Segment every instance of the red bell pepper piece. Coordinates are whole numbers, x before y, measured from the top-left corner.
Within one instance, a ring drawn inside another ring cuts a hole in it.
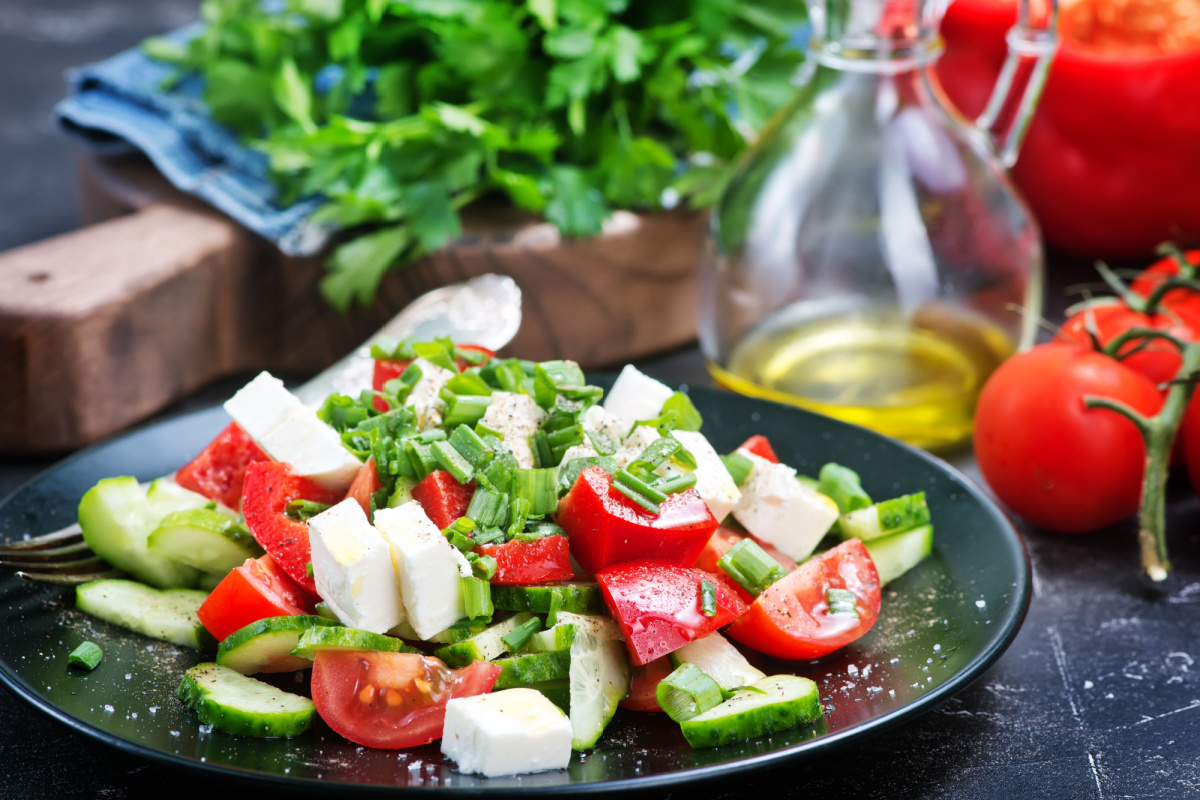
[[[595,573],[609,565],[642,558],[659,558],[684,566],[692,565],[719,524],[694,488],[671,495],[660,506],[659,515],[652,514],[611,486],[611,477],[597,466],[583,471],[558,507],[557,521],[570,538],[570,552],[587,572]]]
[[[747,439],[738,449],[745,449],[752,453],[773,463],[779,463],[779,460],[768,439],[762,435],[754,435]]]
[[[242,509],[246,524],[256,540],[278,564],[297,584],[316,596],[316,588],[312,577],[307,574],[311,553],[307,523],[291,519],[286,513],[288,503],[301,499],[333,505],[341,500],[342,496],[304,477],[296,475],[289,464],[281,462],[253,462],[247,469],[243,493]]]
[[[370,504],[371,496],[381,488],[373,456],[365,462],[356,475],[347,492],[346,498],[353,498],[361,507],[370,520]]]
[[[435,470],[413,488],[411,492],[413,499],[420,503],[429,519],[440,529],[448,527],[465,514],[475,490],[475,483],[461,484],[449,472],[442,470]]]
[[[268,456],[262,451],[237,423],[230,423],[203,451],[176,473],[175,480],[181,486],[234,509],[238,509],[247,467],[251,462],[269,460]]]
[[[268,554],[256,559],[249,559],[229,573],[213,590],[199,608],[197,614],[204,627],[219,641],[243,627],[264,618],[315,613],[313,599],[285,573]]]
[[[527,585],[569,580],[574,576],[570,561],[569,542],[566,536],[553,535],[526,542],[517,540],[495,545],[480,545],[474,552],[496,558],[497,570],[490,583],[504,585]]]
[[[747,605],[721,582],[704,572],[657,559],[643,559],[607,567],[595,576],[608,609],[620,627],[633,663],[642,665],[661,657],[732,622],[746,611]],[[716,601],[715,615],[703,615],[701,603],[702,585],[705,581],[713,585]]]

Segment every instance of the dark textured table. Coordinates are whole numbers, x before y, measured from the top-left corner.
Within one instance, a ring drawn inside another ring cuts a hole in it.
[[[1086,537],[1062,537],[1026,530],[1035,573],[1033,602],[1026,623],[1011,649],[976,684],[922,718],[833,757],[769,770],[733,783],[705,785],[700,797],[952,798],[1175,798],[1200,796],[1200,548],[1200,508],[1183,479],[1175,482],[1169,511],[1175,576],[1164,590],[1149,588],[1138,578],[1133,530],[1129,525]],[[53,234],[74,226],[74,172],[71,147],[54,132],[48,112],[64,90],[60,74],[67,67],[104,57],[149,35],[194,19],[195,0],[0,0],[0,203],[0,250]],[[0,798],[135,798],[227,792],[230,786],[126,756],[45,717],[5,690],[0,695]],[[647,371],[670,382],[707,382],[698,353],[689,349],[645,362]],[[53,462],[49,459],[0,458],[0,498]],[[217,403],[240,384],[236,379],[206,389],[171,412]],[[1062,287],[1086,274],[1081,265],[1053,258],[1051,287]],[[952,460],[972,473],[969,454]],[[1052,305],[1061,310],[1062,294],[1051,290]]]

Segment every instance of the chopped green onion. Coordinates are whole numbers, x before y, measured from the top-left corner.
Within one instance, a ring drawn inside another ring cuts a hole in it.
[[[842,515],[844,514],[867,507],[874,503],[862,487],[859,474],[848,468],[832,462],[824,465],[820,470],[817,491],[833,499]]]
[[[605,433],[597,431],[588,431],[587,436],[593,448],[601,455],[612,455],[619,449],[619,445],[610,437]]]
[[[559,467],[558,474],[558,489],[560,495],[568,493],[582,472],[589,467],[597,466],[611,475],[617,471],[617,465],[614,459],[606,456],[575,458]]]
[[[550,468],[548,469],[519,469],[513,472],[510,493],[514,498],[522,498],[529,501],[530,506],[528,516],[542,516],[556,511],[558,502],[557,481],[557,470]]]
[[[507,494],[511,487],[512,479],[512,474],[519,466],[514,456],[507,450],[495,450],[496,456],[488,466],[480,475],[497,491]]]
[[[534,368],[534,396],[539,405],[545,408],[549,407],[554,403],[559,391],[559,387],[575,387],[582,386],[585,382],[584,374],[575,362],[558,360],[539,363]]]
[[[305,570],[306,574],[309,578],[313,578],[315,574],[313,565],[312,560],[306,563]]]
[[[831,587],[826,589],[825,595],[829,616],[841,616],[859,618],[856,595],[851,590]]]
[[[420,366],[415,363],[410,363],[399,377],[404,383],[410,386],[414,386],[423,376],[423,372]]]
[[[447,338],[431,342],[422,342],[414,343],[412,347],[415,355],[439,366],[457,373],[458,369],[454,356],[454,348]]]
[[[480,486],[475,492],[468,507],[466,515],[477,523],[480,528],[504,527],[508,521],[509,499],[507,495]]]
[[[414,434],[410,438],[422,444],[431,444],[437,441],[442,441],[448,438],[444,430],[435,428]]]
[[[468,517],[461,517],[442,531],[447,538],[456,548],[465,553],[472,551],[477,543],[472,536],[476,530],[476,522]]]
[[[731,477],[736,485],[741,486],[745,481],[753,469],[754,465],[753,461],[748,457],[740,453],[736,452],[721,456],[723,462]]]
[[[493,391],[477,372],[465,372],[451,378],[444,387],[456,395],[467,395],[490,396]]]
[[[486,413],[492,399],[487,396],[446,393],[453,399],[447,399],[443,417],[443,425],[448,428],[462,424],[472,425],[479,421]]]
[[[625,468],[617,471],[614,475],[613,480],[614,484],[620,484],[640,494],[655,504],[666,501],[667,495],[654,487],[647,481]]]
[[[532,541],[554,535],[565,535],[564,529],[552,522],[543,520],[528,523],[525,530],[515,535],[515,539],[519,541]]]
[[[90,641],[84,641],[71,652],[68,657],[69,665],[90,671],[96,668],[103,658],[103,651],[98,645]]]
[[[657,515],[661,511],[658,505],[635,490],[614,480],[612,486],[620,492],[652,514]]]
[[[673,414],[674,420],[671,427],[677,430],[696,432],[701,429],[703,421],[702,417],[687,394],[677,391],[665,402],[662,408],[662,415]]]
[[[656,689],[656,699],[661,707],[673,721],[683,722],[719,705],[724,700],[720,687],[715,680],[691,662],[685,662],[659,683]]]
[[[458,483],[463,484],[469,483],[473,476],[474,470],[472,466],[450,442],[439,441],[430,446],[432,454],[442,469],[450,473]]]
[[[529,442],[535,458],[536,464],[542,468],[548,468],[556,466],[552,450],[546,432],[539,430],[529,437]]]
[[[757,596],[769,586],[786,575],[782,567],[755,542],[751,539],[744,539],[736,544],[719,559],[718,566],[736,582],[752,595]]]
[[[506,537],[505,531],[494,526],[474,535],[474,541],[477,546],[487,544],[502,543]]]
[[[291,519],[297,521],[306,521],[322,513],[331,507],[331,505],[323,503],[301,499],[297,499],[288,503],[285,510],[286,515]]]
[[[523,532],[531,510],[532,504],[530,500],[524,497],[513,497],[510,502],[509,522],[507,532],[508,538],[512,538]]]
[[[488,357],[487,353],[482,352],[479,350],[462,348],[456,346],[454,349],[454,355],[456,359],[460,359],[473,366],[477,366],[483,363]]]
[[[575,446],[585,443],[585,435],[582,425],[575,424],[547,434],[547,440],[550,447],[553,465],[558,465],[566,451]]]
[[[552,627],[557,624],[557,613],[562,610],[565,600],[564,594],[561,589],[552,589],[551,594],[550,601],[545,623],[547,628]]]
[[[471,566],[474,577],[488,581],[494,576],[498,567],[497,561],[494,557],[484,554],[478,554],[470,552],[465,554],[468,561]]]
[[[449,442],[468,463],[476,470],[483,468],[492,460],[494,453],[486,444],[480,436],[467,425],[459,425],[450,433]]]
[[[465,614],[470,619],[489,618],[495,613],[491,598],[489,581],[472,576],[460,578],[460,588]]]
[[[316,413],[321,420],[332,427],[340,433],[355,427],[368,418],[369,412],[362,404],[347,395],[339,394],[330,394]]]
[[[700,586],[700,606],[702,614],[707,617],[714,617],[717,611],[716,596],[716,589],[714,584],[706,580],[702,580]]]
[[[533,617],[501,638],[510,653],[514,653],[523,648],[534,634],[541,630],[543,626],[541,620],[537,617]]]
[[[480,422],[478,422],[473,430],[490,446],[494,443],[491,440],[499,442],[503,442],[503,433],[487,426]]]
[[[415,437],[404,440],[404,448],[413,468],[416,478],[420,481],[439,468],[439,464],[431,449],[430,445],[422,443]]]
[[[653,487],[664,494],[669,495],[681,492],[696,485],[697,479],[695,472],[691,472],[685,474],[668,477],[660,479],[654,482]]]
[[[514,393],[533,394],[527,390],[532,388],[524,371],[519,361],[515,359],[509,359],[497,362],[492,362],[494,380],[501,390]]]
[[[315,611],[317,615],[323,618],[332,620],[339,621],[336,616],[330,608],[325,602],[318,602],[315,606]]]

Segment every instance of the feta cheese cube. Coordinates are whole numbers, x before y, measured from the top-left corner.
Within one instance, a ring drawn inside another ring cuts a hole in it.
[[[619,418],[608,412],[601,405],[594,405],[585,410],[580,419],[582,426],[587,433],[598,434],[610,440],[614,448],[618,448],[628,429]]]
[[[783,464],[772,463],[742,448],[737,451],[752,461],[753,468],[741,487],[741,496],[731,513],[754,536],[773,545],[786,555],[798,562],[808,557],[838,517],[836,505],[827,498],[797,480],[795,470]]]
[[[401,596],[409,624],[421,639],[428,639],[463,617],[465,612],[460,589],[460,578],[472,575],[470,565],[460,551],[452,545],[428,517],[418,502],[412,501],[396,508],[380,509],[375,514],[376,528],[390,547],[392,563],[399,582]]]
[[[631,365],[626,365],[610,390],[604,402],[604,409],[620,420],[621,425],[620,438],[624,438],[632,428],[636,421],[658,417],[664,404],[674,393],[672,389],[660,382],[647,376]]]
[[[334,491],[343,492],[348,488],[361,466],[361,462],[343,446],[339,434],[331,427],[322,422],[312,409],[300,405],[276,426],[256,440],[263,450],[274,459],[290,464],[296,472]]]
[[[535,460],[529,437],[533,435],[546,415],[533,398],[527,395],[507,392],[494,392],[490,406],[480,421],[485,426],[501,433],[505,444],[522,468],[534,468]]]
[[[371,526],[361,507],[355,500],[348,498],[308,520],[314,580],[319,594],[341,622],[349,626],[377,633],[385,633],[406,618],[389,547],[377,530]]]
[[[455,373],[418,356],[411,364],[421,369],[421,377],[414,386],[405,403],[415,410],[418,429],[422,431],[436,427],[442,423],[443,402],[438,395]]]
[[[447,703],[441,752],[456,762],[460,771],[492,777],[567,768],[571,757],[572,728],[568,717],[544,695],[533,689],[513,688],[487,694],[452,699]]]
[[[299,399],[286,389],[281,381],[264,371],[247,384],[224,403],[224,409],[247,434],[256,441],[279,424],[297,409],[303,407]]]
[[[706,438],[700,432],[674,431],[673,436],[692,454],[698,466],[694,471],[697,481],[694,488],[705,501],[714,517],[719,521],[723,520],[737,504],[742,494],[719,456]],[[682,474],[688,471],[672,464],[668,469],[668,474]]]
[[[589,445],[585,444],[581,444],[570,447],[563,455],[561,462],[564,465],[574,459],[585,458],[593,458],[599,455],[595,449]]]
[[[661,437],[656,429],[646,426],[637,426],[627,437],[613,457],[617,464],[618,468],[624,468],[637,459],[648,446]]]

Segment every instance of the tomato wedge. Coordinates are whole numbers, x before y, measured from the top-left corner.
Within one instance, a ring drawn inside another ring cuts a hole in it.
[[[376,748],[395,749],[425,744],[441,738],[448,699],[490,693],[501,670],[499,665],[477,661],[462,669],[450,670],[441,660],[412,653],[396,653],[360,650],[320,650],[315,655],[311,683],[312,698],[317,712],[330,728],[354,743]]]
[[[335,504],[342,499],[342,495],[295,474],[290,465],[282,462],[254,462],[248,466],[243,492],[242,509],[246,524],[256,540],[297,584],[316,596],[316,588],[312,577],[307,574],[307,565],[312,560],[307,523],[291,519],[286,513],[287,505],[298,498],[328,504]]]
[[[261,450],[237,423],[230,423],[203,451],[176,473],[175,480],[181,486],[234,509],[239,508],[247,466],[252,462],[269,460],[268,456]]]
[[[769,587],[756,599],[747,612],[736,619],[728,630],[728,635],[760,652],[781,658],[796,660],[817,658],[840,648],[860,637],[871,628],[878,616],[881,599],[880,584],[875,566],[861,540],[851,539],[807,561],[790,574]],[[828,589],[848,589],[855,594],[857,616],[830,615],[827,597]]]
[[[730,623],[746,611],[746,604],[720,581],[704,572],[659,559],[643,559],[608,567],[594,576],[607,606],[619,626],[634,664],[643,665],[667,654]],[[715,615],[703,615],[701,608],[702,584],[704,580],[713,585],[716,603]]]
[[[197,614],[204,627],[219,641],[243,627],[261,619],[315,613],[313,599],[284,572],[268,554],[256,559],[249,559],[229,573],[213,590],[199,608]]]
[[[420,504],[431,521],[440,529],[448,527],[465,514],[475,490],[475,483],[461,484],[449,472],[437,469],[416,485],[411,492],[413,498]]]
[[[373,456],[371,456],[362,466],[347,491],[346,498],[353,498],[362,508],[367,517],[371,518],[370,506],[371,496],[381,488]]]
[[[583,471],[558,507],[557,521],[570,538],[570,552],[585,570],[593,574],[610,565],[642,558],[658,558],[686,567],[692,565],[719,524],[694,488],[671,495],[660,506],[660,513],[655,516],[611,486],[611,477],[597,466]]]
[[[779,459],[769,441],[764,435],[754,435],[747,439],[738,449],[745,449],[752,453],[773,463],[779,463]]]
[[[661,712],[662,709],[657,700],[656,690],[659,683],[675,670],[667,657],[662,657],[643,665],[633,665],[630,687],[627,696],[618,703],[619,707],[642,712]]]
[[[569,542],[566,536],[552,535],[529,541],[512,540],[503,544],[478,546],[474,552],[496,558],[497,570],[491,580],[491,584],[508,585],[526,585],[569,580],[574,574],[570,563]]]

